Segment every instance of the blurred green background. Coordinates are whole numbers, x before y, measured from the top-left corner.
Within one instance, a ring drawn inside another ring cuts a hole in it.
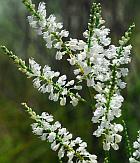
[[[96,153],[99,157],[100,162],[102,162],[102,157],[103,153],[101,149],[101,145],[96,138],[92,136],[94,128],[91,122],[92,113],[90,108],[80,103],[78,107],[74,108],[70,105],[61,108],[58,103],[54,103],[48,100],[47,95],[43,95],[33,88],[31,80],[26,79],[24,75],[17,71],[17,69],[9,60],[9,59],[0,52],[0,163],[9,163],[13,162],[18,163],[58,163],[56,153],[51,151],[49,144],[43,142],[31,133],[31,129],[30,125],[32,122],[21,107],[20,102],[27,102],[31,106],[39,113],[43,111],[47,111],[55,116],[55,119],[61,121],[63,125],[68,128],[70,132],[72,132],[74,136],[80,136],[84,140],[88,142],[88,148],[91,153]],[[128,131],[130,135],[130,140],[133,141],[137,134],[136,130],[140,129],[140,0],[99,0],[102,6],[103,12],[103,17],[106,21],[106,25],[112,29],[111,38],[117,46],[117,41],[132,22],[135,22],[136,27],[132,37],[133,52],[132,53],[132,63],[130,66],[130,70],[129,77],[126,78],[128,84],[126,89],[122,92],[125,98],[125,102],[123,106],[123,114],[128,126]],[[40,63],[41,65],[48,64],[52,66],[54,70],[61,70],[62,73],[68,74],[69,78],[73,77],[71,68],[69,66],[64,60],[59,62],[54,59],[55,51],[51,50],[51,51],[46,50],[44,41],[38,36],[35,33],[28,25],[27,17],[28,13],[20,0],[0,0],[0,44],[5,45],[15,52],[17,55],[26,60],[30,57],[34,57],[36,61]],[[88,21],[91,1],[87,0],[44,0],[47,4],[47,15],[54,13],[58,18],[58,19],[63,21],[65,28],[71,32],[70,37],[75,38],[83,38],[82,33],[86,30]],[[112,152],[111,157],[111,163],[123,163],[128,163],[124,147],[124,143],[122,143],[121,148],[119,152]],[[87,98],[89,98],[88,90],[85,87],[82,93]],[[39,0],[34,0],[34,3],[38,4]]]

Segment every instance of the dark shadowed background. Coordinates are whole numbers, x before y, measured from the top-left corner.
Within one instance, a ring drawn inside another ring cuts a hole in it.
[[[47,111],[55,116],[55,119],[60,121],[68,130],[72,132],[74,136],[80,136],[84,140],[88,142],[88,148],[91,153],[96,153],[98,156],[101,163],[103,151],[101,149],[101,144],[97,145],[98,141],[92,134],[94,128],[91,119],[92,114],[91,109],[79,103],[78,107],[74,108],[70,105],[61,108],[58,103],[54,103],[48,100],[47,95],[43,95],[33,88],[31,80],[27,79],[24,75],[17,71],[17,69],[9,60],[9,59],[0,52],[0,163],[58,163],[56,153],[51,151],[48,143],[42,141],[32,134],[30,125],[32,122],[21,107],[20,102],[28,102],[39,114],[43,111]],[[125,102],[123,106],[123,111],[124,119],[126,119],[131,142],[135,139],[137,130],[140,129],[140,0],[100,0],[103,11],[103,17],[106,21],[106,26],[111,28],[112,32],[111,35],[112,39],[116,45],[118,40],[132,23],[135,22],[136,26],[131,42],[133,46],[132,58],[133,57],[129,75],[126,80],[128,84],[126,89],[122,92],[125,98]],[[42,38],[36,35],[36,33],[29,27],[27,19],[28,12],[26,10],[21,0],[0,0],[0,44],[5,45],[15,52],[15,54],[26,60],[30,57],[32,57],[42,65],[47,64],[52,66],[54,70],[61,70],[62,73],[68,74],[69,78],[72,78],[72,72],[70,66],[64,61],[59,62],[54,59],[55,51],[46,50],[45,45]],[[65,28],[70,31],[70,37],[75,38],[83,38],[82,33],[86,30],[88,21],[91,1],[87,0],[44,0],[47,4],[47,15],[54,13],[58,18],[58,19],[63,21]],[[111,159],[112,159],[111,163],[123,163],[128,162],[126,155],[123,142],[119,152],[112,152]],[[87,99],[89,95],[85,87],[82,93]],[[39,0],[33,0],[34,3],[38,4]]]

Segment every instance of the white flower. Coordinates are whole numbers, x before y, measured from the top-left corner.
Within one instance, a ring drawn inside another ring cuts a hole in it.
[[[110,48],[105,51],[105,55],[108,59],[112,59],[116,57],[117,55],[117,51],[116,53],[117,49],[114,45],[110,45],[109,47]]]
[[[95,84],[94,78],[90,79],[87,79],[87,86],[89,87],[93,87]]]
[[[79,144],[83,142],[82,141],[80,137],[77,137],[74,141],[75,144]]]
[[[40,117],[41,118],[47,121],[48,122],[53,122],[53,116],[50,115],[45,112],[43,112]]]
[[[65,148],[61,147],[58,153],[58,156],[60,160],[63,156],[64,158],[64,152],[65,154],[64,149]]]
[[[127,76],[128,74],[128,68],[121,68],[121,73],[123,77]]]
[[[63,49],[62,48],[62,44],[64,43],[60,42],[58,42],[54,44],[54,48],[58,49],[59,50]],[[64,53],[65,55],[65,52]]]
[[[65,30],[63,30],[58,34],[62,37],[68,37],[69,36],[69,32]]]
[[[58,84],[62,86],[65,85],[67,77],[65,76],[67,75],[63,75],[61,76],[60,76],[57,82]]]
[[[111,43],[111,39],[109,38],[107,38],[104,36],[100,38],[101,43],[105,46],[107,46]]]
[[[75,69],[74,72],[75,75],[78,75],[80,73],[80,69]]]
[[[53,85],[52,84],[48,84],[46,87],[46,92],[51,93],[52,93],[54,89],[53,90]]]
[[[138,131],[138,134],[137,139],[133,144],[133,148],[136,150],[133,152],[133,156],[130,158],[129,159],[130,163],[140,163],[140,131]]]
[[[77,90],[82,90],[82,86],[78,85],[77,87],[75,84],[74,89]]]
[[[41,136],[43,132],[43,128],[39,127],[40,126],[36,127],[35,128],[32,124],[33,133],[37,135]]]
[[[74,106],[77,106],[79,100],[73,96],[71,96],[71,100],[73,100],[69,102]]]
[[[35,62],[33,58],[29,59],[29,66],[32,72],[33,72],[32,76],[40,76],[41,72],[41,66],[37,63]]]
[[[136,149],[140,148],[140,142],[139,144],[136,140],[133,144],[133,147]]]
[[[114,143],[110,145],[112,146],[114,150],[118,150],[119,148],[118,144]]]
[[[59,133],[58,131],[59,135],[66,135],[67,131],[66,128],[59,129]]]
[[[62,106],[66,105],[66,97],[61,97],[60,100],[60,105]]]
[[[114,94],[114,95],[111,100],[110,105],[111,108],[114,109],[120,108],[124,99],[123,98],[121,95]]]
[[[51,49],[52,47],[53,41],[52,40],[52,36],[48,33],[50,32],[44,32],[43,35],[43,37],[46,42],[46,44],[47,48]]]
[[[43,133],[40,137],[42,141],[44,141],[48,138],[45,137],[47,137],[47,133]]]
[[[76,39],[72,39],[72,37],[67,45],[67,47],[68,45],[70,49],[74,51],[78,50],[79,48],[78,44],[78,40]]]
[[[53,93],[53,101],[58,101],[59,97],[59,93],[55,93],[54,95]]]
[[[51,144],[51,148],[53,151],[57,151],[60,146],[60,143],[56,144],[56,141],[55,141]]]
[[[59,50],[56,54],[56,60],[61,60],[63,56],[64,54],[65,56],[65,52],[61,52]]]
[[[140,161],[138,161],[135,159],[131,157],[132,158],[129,158],[130,163],[140,163]]]
[[[103,89],[104,85],[102,83],[98,82],[96,82],[98,83],[94,85],[94,89],[98,92],[101,93]]]
[[[96,54],[100,53],[103,53],[104,51],[103,47],[96,42],[94,42],[94,43],[90,50],[90,56],[92,57],[93,55],[93,58]]]
[[[46,12],[45,3],[44,2],[40,2],[38,8],[38,12],[41,18],[41,20],[39,22],[40,25],[43,29],[46,25]]]
[[[107,38],[108,33],[109,35],[110,30],[106,28],[102,27],[101,29],[95,29],[95,35],[99,38],[101,43],[105,46],[108,46],[109,45],[111,41],[110,38]]]
[[[100,106],[101,107],[98,107],[94,113],[95,118],[96,117],[100,117],[105,113],[105,109],[104,108]]]
[[[121,81],[122,80],[118,80],[118,87],[119,85],[120,89],[124,89],[126,87],[126,83]]]
[[[86,38],[88,38],[89,34],[87,30],[83,33],[83,36]]]
[[[72,152],[68,152],[67,155],[68,159],[69,157],[68,163],[69,163],[73,160],[74,154],[74,152],[70,151]]]
[[[56,133],[52,132],[51,132],[48,137],[48,141],[51,142],[53,142],[54,141],[56,137]]]
[[[106,99],[103,94],[97,94],[94,98],[98,101],[102,103],[106,103]]]
[[[69,58],[71,59],[67,59],[71,65],[75,65],[76,63],[76,58],[74,57]]]
[[[35,21],[33,16],[28,16],[28,20],[31,27],[33,28],[37,28],[37,21]]]
[[[120,143],[122,139],[122,136],[121,135],[115,134],[115,141],[116,143]]]
[[[35,88],[39,89],[41,85],[41,82],[39,78],[35,78],[33,81],[33,84]]]
[[[78,45],[78,50],[83,50],[85,48],[86,44],[83,40],[79,40]]]
[[[38,8],[37,12],[40,18],[39,20],[34,16],[28,16],[28,20],[31,27],[35,29],[35,31],[39,34],[37,35],[42,35],[42,32],[45,27],[47,22],[46,21],[46,12],[45,3],[44,2],[40,2]]]
[[[127,45],[129,46],[124,47],[124,53],[129,54],[131,53],[132,46],[131,45]]]
[[[61,126],[60,122],[56,121],[54,124],[54,126],[53,124],[51,130],[54,131],[60,128],[61,128]]]
[[[68,87],[74,85],[74,80],[70,80],[72,81],[67,82],[66,86]]]
[[[109,151],[110,149],[110,143],[103,143],[103,148],[105,151]]]
[[[123,130],[123,126],[120,124],[115,124],[113,128],[114,132],[118,133],[116,132],[122,132]]]

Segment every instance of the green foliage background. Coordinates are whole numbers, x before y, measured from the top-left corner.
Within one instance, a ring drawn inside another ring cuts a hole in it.
[[[94,128],[91,122],[91,118],[92,112],[90,108],[81,104],[75,109],[70,104],[65,107],[60,107],[58,103],[53,103],[49,101],[47,95],[43,95],[39,93],[32,86],[31,80],[26,79],[24,75],[17,71],[16,67],[0,52],[0,163],[9,163],[13,162],[18,163],[57,163],[57,157],[55,153],[50,150],[50,146],[45,142],[40,141],[37,137],[32,134],[30,125],[32,122],[19,104],[22,102],[28,102],[39,114],[43,111],[47,111],[52,114],[58,120],[76,136],[80,136],[84,140],[88,142],[90,152],[95,153],[99,156],[100,162],[102,162],[102,157],[103,153],[101,149],[101,144],[97,145],[99,141],[91,135]],[[123,93],[125,100],[123,107],[123,112],[124,118],[127,122],[131,142],[135,139],[137,130],[140,129],[140,18],[140,0],[98,0],[102,4],[103,12],[103,16],[106,21],[106,25],[112,29],[111,37],[116,45],[117,41],[132,22],[135,22],[136,26],[132,39],[133,50],[132,57],[132,63],[130,66],[130,73],[128,78],[126,79],[128,84],[126,89]],[[69,78],[72,78],[72,71],[68,64],[64,60],[60,62],[54,61],[55,51],[51,50],[51,51],[46,50],[45,44],[41,38],[37,36],[29,26],[27,20],[28,13],[20,0],[0,0],[0,44],[5,45],[15,52],[19,56],[26,60],[31,57],[43,65],[46,64],[52,65],[53,69],[61,70],[62,73],[68,74]],[[48,15],[51,13],[55,13],[60,20],[64,21],[64,25],[71,33],[70,37],[74,37],[82,38],[82,32],[86,29],[87,25],[91,1],[87,0],[46,0],[47,4],[47,9]],[[111,163],[123,163],[128,162],[124,148],[124,143],[122,143],[121,148],[119,152],[112,152],[111,157]],[[88,100],[89,96],[88,91],[85,87],[82,93]],[[39,2],[39,0],[34,0],[35,4]]]

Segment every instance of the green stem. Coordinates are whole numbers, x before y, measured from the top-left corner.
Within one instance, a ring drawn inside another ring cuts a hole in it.
[[[92,38],[94,33],[94,29],[98,27],[99,27],[100,24],[99,21],[101,17],[101,9],[100,4],[93,3],[91,8],[90,17],[88,25],[88,32],[89,36],[87,42],[88,47],[87,51],[87,55],[90,51],[90,49],[92,45]],[[87,59],[87,63],[90,67],[90,58]]]
[[[109,151],[105,151],[105,154],[104,163],[110,163],[110,155]]]
[[[124,141],[125,145],[125,148],[127,153],[128,159],[131,157],[132,157],[132,149],[130,141],[128,132],[127,125],[123,119],[122,121],[124,129],[124,135],[125,143]]]
[[[63,163],[64,162],[60,159],[59,158],[59,163]]]

